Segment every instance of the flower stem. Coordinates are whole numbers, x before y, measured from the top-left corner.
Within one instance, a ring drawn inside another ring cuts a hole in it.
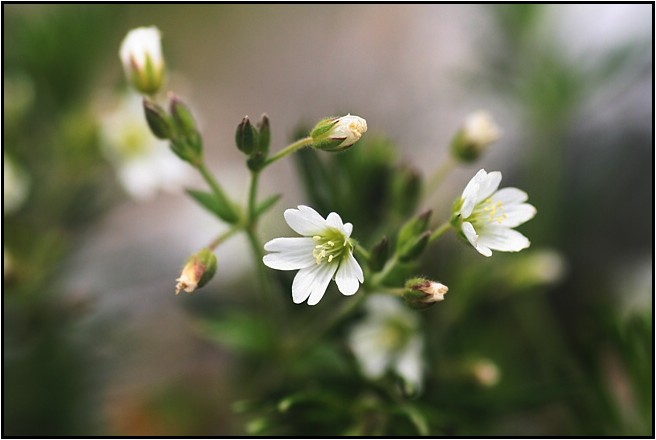
[[[446,221],[436,229],[434,230],[429,238],[429,243],[431,243],[438,239],[441,236],[452,227],[449,221]]]
[[[398,255],[395,254],[391,259],[387,261],[381,272],[377,273],[372,278],[373,289],[378,288],[385,279],[395,268],[399,261],[398,259]]]
[[[367,260],[371,259],[370,258],[370,254],[364,247],[359,244],[359,242],[355,242],[355,251],[359,253],[361,256]]]
[[[240,225],[234,225],[234,226],[218,235],[218,236],[207,245],[207,249],[214,250],[221,244],[229,238],[236,233],[241,230],[242,226]]]
[[[257,186],[258,186],[260,171],[252,171],[247,206],[247,212],[248,214],[247,223],[249,227],[253,228],[256,221],[255,214],[257,195]]]
[[[207,168],[204,162],[200,162],[196,167],[219,201],[232,209],[233,205],[228,198],[211,172]]]
[[[434,171],[424,188],[424,192],[423,197],[425,199],[430,197],[441,183],[443,182],[445,178],[453,169],[457,162],[449,155],[446,159],[442,161],[440,165]]]
[[[290,154],[295,152],[300,149],[312,144],[312,138],[308,136],[297,141],[289,145],[283,149],[266,160],[264,167],[268,166],[280,159]]]

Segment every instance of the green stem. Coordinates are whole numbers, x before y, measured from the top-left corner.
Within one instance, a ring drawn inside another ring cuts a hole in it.
[[[399,261],[398,259],[398,255],[395,254],[391,259],[387,261],[381,272],[377,273],[372,277],[372,281],[373,289],[376,289],[395,268]]]
[[[443,181],[447,175],[451,172],[456,164],[456,161],[449,155],[446,159],[442,161],[432,174],[424,188],[424,192],[423,197],[425,199],[429,198]]]
[[[205,164],[202,162],[196,166],[197,170],[199,171],[203,178],[210,187],[217,198],[221,202],[228,206],[233,207],[233,205],[228,198],[211,172],[207,168]]]
[[[359,253],[361,256],[367,260],[371,259],[370,258],[370,253],[362,246],[357,242],[355,242],[355,251]]]
[[[257,195],[257,190],[259,179],[260,171],[251,171],[251,179],[248,198],[247,207],[248,218],[247,219],[248,227],[253,228],[256,221],[255,214]]]
[[[264,164],[263,168],[268,166],[280,159],[304,147],[312,145],[312,138],[308,136],[297,141],[289,145],[283,149],[266,160]]]
[[[229,238],[236,233],[241,230],[242,226],[240,225],[235,225],[218,235],[213,241],[208,244],[207,249],[214,250],[221,244]]]
[[[446,221],[436,229],[434,230],[429,238],[429,243],[431,243],[436,240],[452,227],[449,221]]]

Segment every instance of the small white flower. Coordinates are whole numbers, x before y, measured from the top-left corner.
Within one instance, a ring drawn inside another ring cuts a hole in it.
[[[352,223],[343,223],[341,217],[332,211],[325,219],[312,208],[302,205],[295,209],[289,209],[284,212],[284,216],[289,226],[304,237],[276,238],[266,243],[264,248],[271,253],[263,257],[264,264],[271,268],[279,270],[299,270],[294,279],[292,286],[292,296],[294,303],[298,304],[307,300],[309,305],[315,305],[321,300],[331,279],[335,280],[340,292],[345,295],[352,295],[356,293],[364,279],[361,267],[353,256],[353,244],[350,238],[353,227]]]
[[[502,133],[500,128],[496,124],[489,113],[479,110],[469,115],[465,120],[463,128],[463,133],[466,140],[471,143],[476,145],[480,148],[483,148],[492,143],[497,141],[501,137]]]
[[[409,392],[418,391],[421,387],[423,372],[422,357],[423,339],[418,330],[418,320],[416,314],[404,307],[398,299],[387,295],[375,294],[368,297],[366,304],[367,315],[365,319],[353,327],[348,339],[349,345],[354,353],[364,375],[373,380],[383,377],[387,371],[391,370],[405,381]]]
[[[326,118],[319,122],[314,128],[310,134],[313,140],[313,147],[322,150],[332,152],[342,151],[350,147],[360,139],[367,130],[367,125],[366,120],[358,116],[347,114],[348,115],[336,118]]]
[[[161,38],[159,30],[155,27],[141,27],[132,30],[128,33],[122,42],[119,53],[120,58],[123,65],[126,76],[140,92],[147,94],[155,93],[160,87],[163,81],[164,73],[164,61],[161,48]]]
[[[496,171],[488,173],[482,168],[470,181],[464,190],[460,200],[456,207],[457,220],[461,223],[461,231],[470,243],[484,256],[492,256],[492,250],[514,252],[530,247],[530,242],[524,235],[512,229],[533,218],[536,213],[535,207],[525,202],[528,198],[527,194],[519,189],[510,187],[496,191],[502,178],[501,172]]]
[[[28,174],[11,159],[7,155],[3,153],[3,214],[9,214],[15,212],[21,208],[27,198],[30,186],[30,179]]]
[[[190,171],[189,167],[169,150],[167,142],[159,140],[153,136],[144,120],[144,113],[141,97],[133,93],[123,97],[114,110],[101,116],[101,136],[103,152],[115,168],[119,181],[130,196],[141,201],[153,197],[160,189],[171,192],[178,190],[187,179]]]

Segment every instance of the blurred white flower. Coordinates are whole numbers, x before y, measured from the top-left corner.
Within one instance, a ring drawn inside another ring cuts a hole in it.
[[[142,93],[147,94],[153,94],[157,92],[163,83],[165,66],[161,48],[161,38],[159,30],[155,27],[142,27],[131,30],[122,41],[119,54],[126,76],[136,89]]]
[[[138,200],[144,200],[152,197],[160,190],[171,192],[177,191],[188,177],[190,168],[170,151],[165,141],[160,141],[151,133],[145,120],[141,97],[135,94],[127,94],[121,100],[113,111],[101,116],[101,132],[103,153],[116,169],[117,176],[120,182],[129,195]]]
[[[10,214],[20,209],[24,203],[28,195],[31,182],[28,174],[11,159],[7,155],[3,153],[3,214]]]
[[[460,223],[461,231],[470,243],[483,255],[488,257],[492,255],[492,250],[511,252],[519,251],[530,246],[529,240],[522,234],[512,229],[533,218],[537,211],[532,205],[524,203],[528,198],[527,194],[519,189],[510,187],[496,191],[502,178],[501,172],[496,171],[488,173],[482,168],[470,181],[464,190],[455,210],[456,216],[455,220]]]
[[[500,138],[502,133],[500,128],[496,124],[489,113],[479,110],[468,115],[464,122],[463,133],[466,140],[476,145],[481,149],[486,147]]]
[[[422,355],[423,347],[423,338],[418,330],[418,319],[416,314],[406,307],[396,298],[387,295],[373,294],[367,298],[365,306],[367,313],[366,317],[352,328],[348,338],[348,342],[364,375],[373,380],[383,377],[387,371],[391,370],[404,380],[407,392],[419,391],[422,383],[423,369]]]
[[[289,209],[284,212],[284,216],[289,226],[304,237],[276,238],[266,243],[264,248],[271,253],[263,257],[264,264],[271,268],[279,270],[299,270],[292,283],[292,296],[294,303],[298,304],[307,300],[309,305],[315,305],[321,300],[331,279],[334,278],[341,293],[345,295],[352,295],[356,293],[364,279],[362,269],[353,256],[353,244],[350,239],[353,227],[352,223],[343,223],[341,217],[332,211],[325,219],[312,208],[301,205],[296,209]]]

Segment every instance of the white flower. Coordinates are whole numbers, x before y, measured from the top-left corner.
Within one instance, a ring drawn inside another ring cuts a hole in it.
[[[124,68],[125,73],[129,81],[141,92],[147,94],[152,94],[159,90],[164,78],[164,61],[161,48],[161,38],[159,30],[155,27],[141,27],[132,30],[128,33],[122,42],[119,53],[120,58]]]
[[[140,95],[132,94],[125,95],[113,111],[103,115],[101,119],[101,136],[103,152],[115,168],[119,181],[127,192],[134,198],[140,200],[151,198],[161,189],[167,191],[172,192],[180,188],[182,183],[187,180],[190,168],[170,151],[165,141],[159,140],[153,136],[144,120],[144,112]]]
[[[358,116],[348,114],[338,118],[327,118],[322,120],[315,126],[310,135],[313,140],[313,147],[321,150],[333,152],[342,151],[348,148],[358,141],[367,130],[367,125],[366,120]]]
[[[307,300],[309,305],[315,305],[321,300],[331,279],[335,280],[340,292],[345,295],[352,295],[356,293],[364,279],[362,269],[353,256],[353,244],[350,238],[353,227],[352,223],[343,223],[341,217],[332,211],[325,219],[312,208],[302,205],[295,209],[289,209],[284,212],[284,216],[289,226],[304,237],[284,238],[276,238],[266,243],[264,248],[271,253],[263,257],[264,264],[271,268],[279,270],[299,270],[294,279],[292,286],[292,296],[294,303],[298,304]]]
[[[479,110],[469,115],[465,120],[463,128],[465,139],[471,143],[483,148],[499,139],[502,133],[500,128],[496,124],[489,113]]]
[[[28,174],[11,159],[7,155],[3,153],[3,214],[11,214],[21,208],[26,199],[29,192],[30,184],[30,179]]]
[[[496,191],[503,176],[497,171],[488,173],[482,168],[470,181],[463,192],[460,201],[456,205],[456,220],[461,222],[460,229],[467,239],[483,256],[492,256],[492,250],[511,252],[519,251],[530,246],[529,240],[522,234],[512,229],[533,218],[537,211],[532,205],[524,203],[528,198],[526,193],[516,188],[506,188]]]
[[[409,392],[420,390],[423,375],[422,354],[424,341],[418,330],[418,320],[416,314],[404,307],[398,299],[387,295],[375,294],[368,297],[366,304],[367,315],[365,319],[353,327],[348,338],[349,345],[354,353],[364,375],[371,379],[379,379],[390,369],[405,381]]]

